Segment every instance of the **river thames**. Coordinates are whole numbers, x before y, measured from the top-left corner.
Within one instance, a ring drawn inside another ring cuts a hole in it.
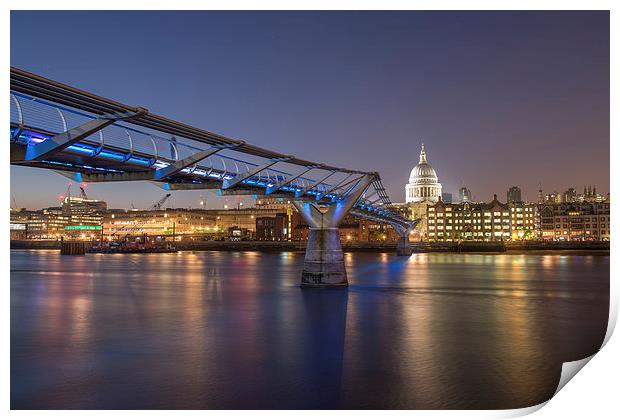
[[[347,253],[345,257],[350,288],[335,290],[311,290],[299,288],[303,254],[247,252],[181,252],[174,254],[61,256],[58,251],[11,251],[11,409],[131,409],[396,408],[401,409],[518,408],[541,403],[553,395],[560,376],[561,363],[589,356],[599,349],[606,331],[609,302],[609,256],[570,254],[466,254],[432,253],[401,257],[386,253]]]

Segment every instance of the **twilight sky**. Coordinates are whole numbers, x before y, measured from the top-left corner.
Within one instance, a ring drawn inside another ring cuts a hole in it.
[[[11,65],[215,132],[299,157],[345,167],[379,171],[393,202],[404,202],[404,186],[417,159],[422,141],[445,192],[455,192],[465,184],[477,200],[490,200],[495,192],[504,202],[508,186],[520,185],[527,200],[535,200],[540,181],[545,192],[594,184],[603,194],[609,190],[609,12],[186,12],[53,12],[11,12]],[[57,205],[57,197],[66,191],[68,180],[52,171],[11,166],[11,193],[20,207],[37,208]],[[163,191],[148,183],[89,184],[88,195],[108,201],[109,207],[148,207],[163,195]],[[197,206],[203,192],[174,192],[172,205]],[[206,197],[210,208],[219,204],[210,192]]]

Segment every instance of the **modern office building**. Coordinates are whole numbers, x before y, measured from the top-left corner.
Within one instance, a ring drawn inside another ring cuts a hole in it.
[[[471,190],[465,187],[461,187],[459,190],[459,202],[473,202]]]
[[[569,187],[564,193],[563,198],[563,202],[566,203],[573,203],[578,201],[578,195],[576,190],[572,187]]]
[[[591,186],[586,187],[588,188],[584,187],[583,193],[577,197],[577,202],[594,203],[598,203],[609,202],[609,196],[601,195],[603,194],[598,194],[596,190],[596,186],[593,187]]]
[[[552,192],[554,193],[547,194],[545,195],[544,202],[546,204],[560,204],[562,201],[562,195],[556,191]]]
[[[60,212],[66,219],[66,223],[63,229],[63,237],[76,239],[91,240],[101,238],[102,224],[102,220],[107,209],[107,205],[105,201],[91,199],[84,197],[74,197],[68,196],[64,198]]]
[[[508,189],[507,194],[507,204],[516,203],[522,202],[522,195],[520,187],[516,186],[513,186]]]
[[[10,240],[22,240],[28,238],[28,229],[29,223],[31,218],[36,212],[28,211],[24,208],[19,209],[15,208],[10,208]]]

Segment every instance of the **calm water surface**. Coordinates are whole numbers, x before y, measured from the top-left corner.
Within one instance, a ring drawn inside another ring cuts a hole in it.
[[[531,255],[421,254],[408,257],[371,253],[346,254],[350,285],[347,290],[310,290],[298,288],[303,255],[294,253],[226,252],[186,252],[175,254],[62,256],[56,251],[11,251],[11,405],[13,409],[59,408],[150,408],[516,408],[536,404],[551,397],[559,380],[562,362],[586,357],[599,349],[606,331],[609,300],[609,256],[600,255]]]

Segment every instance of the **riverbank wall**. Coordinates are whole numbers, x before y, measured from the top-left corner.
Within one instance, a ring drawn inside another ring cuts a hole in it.
[[[433,252],[494,252],[517,251],[543,251],[547,250],[554,251],[570,250],[587,251],[609,251],[611,242],[553,242],[521,241],[519,242],[485,242],[437,243],[411,243],[412,248],[415,253]],[[179,250],[204,251],[261,251],[268,252],[295,251],[304,252],[306,244],[302,242],[237,241],[236,241],[190,241],[186,242],[176,242],[175,247]],[[343,242],[343,251],[390,252],[396,252],[396,243],[362,242]],[[61,249],[61,241],[12,240],[10,245],[12,249]]]

